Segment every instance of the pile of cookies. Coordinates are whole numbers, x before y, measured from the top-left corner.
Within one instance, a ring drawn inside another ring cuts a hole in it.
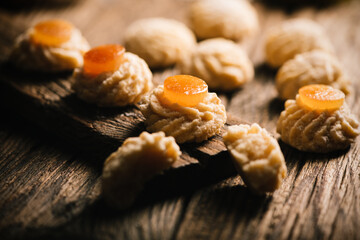
[[[57,72],[67,70],[73,71],[72,88],[80,99],[102,107],[136,105],[144,115],[147,132],[143,132],[139,137],[129,138],[105,161],[103,173],[103,193],[108,202],[121,210],[131,205],[145,182],[155,175],[170,167],[181,155],[179,144],[187,142],[202,142],[219,133],[227,119],[225,107],[215,92],[207,91],[233,91],[254,79],[254,67],[246,52],[238,43],[256,34],[259,30],[258,16],[254,7],[247,0],[227,0],[220,3],[216,0],[199,0],[192,3],[189,9],[189,20],[191,29],[184,24],[175,20],[162,18],[141,19],[131,24],[124,33],[125,45],[113,44],[103,45],[91,49],[79,30],[70,23],[59,19],[40,22],[17,38],[10,60],[17,68],[34,71]],[[359,123],[351,113],[345,101],[345,94],[351,93],[351,88],[339,62],[334,55],[334,49],[321,26],[309,19],[293,19],[275,27],[267,33],[265,44],[266,60],[271,67],[279,68],[276,78],[276,86],[280,99],[287,100],[278,122],[277,131],[284,142],[302,151],[328,152],[348,147],[359,134]],[[224,142],[242,179],[251,190],[257,193],[273,192],[280,187],[287,171],[284,157],[277,141],[265,129],[255,124],[230,126],[223,136]],[[175,66],[181,74],[166,78],[164,84],[154,87],[151,69]]]
[[[265,42],[266,59],[269,65],[276,67],[280,67],[276,76],[276,86],[280,99],[286,100],[285,109],[281,114],[277,126],[277,131],[281,136],[282,141],[301,151],[318,152],[329,152],[347,148],[359,134],[359,124],[355,116],[351,114],[345,100],[345,94],[351,93],[351,85],[344,73],[341,65],[334,54],[334,49],[323,28],[315,22],[307,19],[291,19],[272,29],[268,32]]]

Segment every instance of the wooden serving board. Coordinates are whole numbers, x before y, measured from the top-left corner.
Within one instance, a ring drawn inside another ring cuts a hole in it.
[[[107,155],[113,151],[129,136],[136,136],[145,129],[142,116],[137,107],[113,108],[100,108],[79,100],[70,88],[69,80],[72,73],[50,74],[39,74],[23,72],[10,67],[6,61],[15,38],[29,27],[40,20],[54,17],[67,19],[72,22],[81,30],[92,46],[109,43],[122,43],[124,29],[136,19],[158,16],[172,18],[186,22],[186,12],[191,1],[177,0],[130,0],[126,1],[104,0],[77,0],[61,5],[42,5],[38,8],[18,9],[0,9],[0,95],[1,101],[14,111],[57,136],[75,149],[94,155],[97,162],[102,164]],[[253,210],[258,207],[263,211],[246,222],[238,219],[240,228],[236,232],[234,226],[226,232],[212,229],[200,215],[207,205],[200,207],[192,201],[185,205],[188,211],[177,216],[184,221],[180,226],[176,224],[174,232],[179,239],[186,239],[191,232],[196,232],[194,221],[210,234],[213,230],[220,236],[241,236],[251,239],[256,236],[273,239],[296,237],[319,237],[328,238],[345,234],[338,227],[341,221],[349,238],[356,238],[357,226],[360,226],[359,212],[360,166],[359,137],[354,145],[344,151],[327,154],[303,153],[288,146],[280,141],[288,169],[288,175],[281,188],[274,195],[262,200],[249,196],[255,203],[249,205]],[[354,91],[347,101],[353,113],[359,117],[360,75],[360,29],[357,24],[360,19],[360,2],[352,1],[319,9],[312,7],[286,10],[274,7],[266,1],[256,1],[255,5],[258,11],[261,27],[258,35],[241,43],[248,53],[255,66],[255,77],[253,81],[230,93],[218,93],[226,107],[229,117],[227,125],[256,122],[276,136],[276,123],[279,115],[283,108],[283,103],[278,99],[274,84],[275,70],[268,67],[264,62],[263,38],[266,30],[286,19],[294,17],[304,17],[313,19],[323,25],[336,50],[337,55],[353,83]],[[183,144],[181,160],[161,178],[154,180],[147,189],[151,192],[154,186],[161,187],[166,178],[166,190],[173,188],[185,189],[199,182],[212,183],[225,178],[235,173],[219,134],[209,140],[199,144]],[[177,72],[172,68],[153,70],[155,83],[160,84],[168,76]],[[248,192],[240,191],[241,198],[246,202]],[[96,214],[91,213],[83,217],[97,218]],[[61,171],[54,171],[53,176],[61,176]],[[220,212],[222,207],[210,205]],[[55,177],[45,180],[49,182],[55,181]],[[309,230],[314,225],[318,227],[314,230]],[[252,230],[247,232],[245,224]],[[232,218],[231,211],[226,216]],[[213,219],[214,224],[221,220]],[[88,229],[89,234],[94,232]]]

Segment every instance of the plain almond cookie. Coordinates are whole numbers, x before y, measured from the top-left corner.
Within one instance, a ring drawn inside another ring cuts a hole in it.
[[[309,19],[296,18],[298,19],[292,19],[285,21],[279,25],[272,28],[268,31],[265,40],[265,45],[266,61],[273,67],[279,67],[289,60],[293,58],[298,54],[315,50],[321,50],[332,53],[334,52],[332,45],[325,33],[324,29],[317,23]]]
[[[159,174],[170,167],[175,161],[179,159],[181,152],[173,137],[165,137],[164,132],[159,132],[151,134],[144,132],[138,137],[133,137],[126,139],[122,145],[113,153],[107,158],[104,164],[102,176],[102,191],[105,199],[109,205],[119,209],[124,209],[130,207],[143,187],[143,185],[155,175]]]
[[[197,0],[190,6],[189,17],[192,28],[199,39],[203,39],[220,37],[238,41],[252,35],[258,31],[259,27],[257,12],[253,6],[246,0],[224,0],[220,2],[216,0]]]
[[[193,52],[184,58],[179,64],[179,68],[182,73],[196,76],[203,79],[208,85],[210,89],[217,90],[232,90],[252,80],[254,76],[254,68],[252,63],[243,49],[232,41],[221,38],[217,38],[215,39],[210,39],[200,42]]]
[[[36,25],[28,30],[17,38],[12,50],[9,60],[12,63],[18,68],[26,70],[44,72],[56,72],[70,70],[83,66],[83,54],[91,48],[88,43],[79,30],[70,24],[62,20],[55,20],[55,22],[64,23],[71,26],[70,35],[68,40],[54,44],[44,44],[40,42],[35,42],[34,37],[35,29]],[[42,25],[42,22],[38,23]]]
[[[287,169],[283,155],[278,143],[268,132],[257,124],[248,125],[244,124],[238,125],[230,126],[227,131],[223,136],[223,140],[231,155],[235,166],[246,185],[255,192],[258,193],[272,192],[280,187],[286,175]]]
[[[295,99],[297,93],[300,88],[306,85],[315,84],[322,84],[329,85],[342,91],[347,95],[350,91],[351,83],[344,74],[343,68],[337,59],[332,54],[318,50],[317,50],[296,55],[293,59],[289,60],[282,65],[276,76],[276,87],[280,98],[284,100],[291,99]]]
[[[140,58],[136,55],[128,52],[125,52],[123,56],[122,62],[118,69],[112,72],[105,72],[95,76],[88,75],[84,74],[83,68],[75,69],[72,80],[72,88],[80,99],[90,103],[94,103],[100,106],[111,107],[131,105],[139,102],[143,96],[153,89],[152,77],[153,79],[152,73],[144,60]]]
[[[131,24],[127,29],[125,33],[125,45],[128,51],[135,53],[145,60],[150,67],[166,67],[177,63],[182,56],[192,50],[196,43],[195,37],[191,30],[187,26],[180,22],[175,20],[162,18],[148,18],[146,19],[141,19]]]

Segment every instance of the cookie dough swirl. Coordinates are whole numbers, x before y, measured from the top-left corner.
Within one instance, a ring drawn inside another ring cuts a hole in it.
[[[151,90],[153,86],[152,79],[152,74],[145,61],[140,58],[137,55],[127,52],[123,55],[123,61],[118,70],[110,73],[103,73],[95,77],[95,78],[87,76],[82,73],[82,69],[76,69],[74,72],[72,87],[80,98],[88,102],[95,103],[100,106],[123,106],[139,102],[142,97]]]
[[[154,176],[169,168],[176,160],[178,160],[181,154],[180,148],[172,137],[165,137],[165,133],[161,132],[150,134],[146,132],[142,132],[139,137],[133,137],[126,139],[122,146],[115,152],[110,155],[105,161],[102,176],[102,188],[105,199],[109,205],[113,206],[119,209],[124,209],[130,206],[134,201],[146,182]]]
[[[182,73],[193,75],[205,80],[210,89],[219,90],[232,90],[252,80],[254,76],[254,68],[252,63],[243,49],[232,41],[221,38],[217,38],[215,39],[211,39],[200,42],[198,46],[191,54],[184,58],[179,65],[179,67]]]
[[[316,50],[298,55],[293,59],[286,62],[279,70],[276,77],[276,86],[280,98],[285,100],[288,99],[295,99],[297,93],[300,88],[306,85],[315,84],[322,84],[329,85],[342,91],[347,95],[350,91],[350,81],[345,76],[342,70],[341,64],[339,62],[334,56],[326,52]]]
[[[325,33],[325,31],[322,26],[311,20],[298,18],[299,19],[292,19],[284,22],[279,26],[273,27],[267,34],[265,44],[266,59],[269,64],[274,67],[279,67],[288,60],[291,59],[298,54],[315,50],[322,50],[330,53],[334,52],[332,45]]]
[[[248,187],[259,193],[272,192],[279,188],[286,175],[287,170],[284,158],[278,143],[267,131],[255,123],[251,125],[238,125],[230,126],[227,132],[223,135],[224,142],[228,149],[232,157],[234,164],[240,175]]]
[[[296,100],[287,100],[285,103],[285,109],[281,114],[277,124],[277,131],[281,136],[281,140],[299,150],[311,152],[329,152],[346,148],[353,142],[359,133],[359,123],[351,113],[346,103],[339,109],[333,112],[325,111],[320,113],[315,111],[309,111],[298,105],[299,97],[297,96]]]
[[[146,119],[147,130],[151,132],[163,131],[168,136],[173,136],[178,143],[191,142],[201,142],[220,132],[221,127],[226,123],[226,114],[225,107],[215,93],[208,93],[204,99],[194,107],[184,107],[177,104],[170,104],[163,96],[164,89],[163,85],[159,85],[149,96],[145,96],[143,103],[139,106]]]
[[[31,36],[33,29],[30,29],[18,37],[10,56],[10,61],[18,68],[32,71],[51,72],[55,72],[68,70],[72,70],[75,68],[82,67],[83,63],[83,54],[90,49],[89,44],[78,29],[73,29],[70,40],[58,46],[49,46],[33,43],[31,40]]]

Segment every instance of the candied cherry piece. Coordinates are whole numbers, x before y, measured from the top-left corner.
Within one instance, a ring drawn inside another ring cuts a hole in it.
[[[196,77],[188,75],[174,75],[176,76],[171,76],[166,79],[164,83],[164,96],[169,102],[173,103],[177,103],[182,106],[187,107],[191,107],[196,105],[203,100],[206,95],[208,91],[208,87],[206,83],[202,80]]]
[[[299,89],[299,94],[300,102],[306,107],[312,110],[320,111],[324,111],[326,110],[331,111],[339,109],[343,103],[345,98],[345,94],[339,90],[326,85],[316,84],[308,85],[303,87]]]
[[[118,69],[122,62],[125,49],[122,45],[114,44],[110,45],[104,45],[93,48],[84,54],[84,63],[83,70],[86,75],[97,75],[104,72],[112,72]]]
[[[31,35],[32,39],[35,43],[50,46],[57,46],[70,40],[73,28],[72,24],[66,21],[58,19],[53,19],[55,20],[49,20],[40,22],[34,26],[34,30]]]

